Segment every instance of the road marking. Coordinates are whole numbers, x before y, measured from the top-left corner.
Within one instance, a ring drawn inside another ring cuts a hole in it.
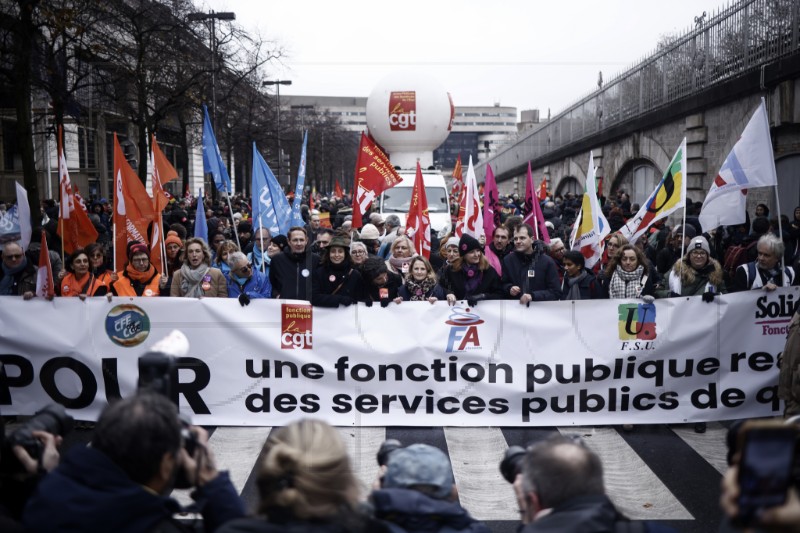
[[[695,433],[691,424],[687,426],[671,426],[672,431],[700,455],[705,460],[715,468],[720,474],[724,475],[728,467],[727,462],[727,452],[726,437],[728,429],[720,423],[712,422],[707,424],[706,432],[701,434]]]
[[[499,471],[499,465],[508,446],[501,430],[496,428],[445,427],[444,430],[450,459],[459,494],[459,502],[477,520],[519,520],[519,511],[512,485],[505,481]]]
[[[386,427],[339,427],[337,428],[350,456],[353,471],[359,482],[360,491],[362,498],[366,498],[372,490],[372,486],[378,474],[378,467],[376,455],[381,445],[386,439]]]

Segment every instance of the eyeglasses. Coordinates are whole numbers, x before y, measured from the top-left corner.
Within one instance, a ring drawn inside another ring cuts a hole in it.
[[[248,264],[246,264],[242,266],[233,271],[236,273],[239,274],[244,274],[250,271],[251,271],[251,266]]]
[[[90,256],[92,259],[103,258],[104,258],[104,255],[101,253],[95,253]]]
[[[366,255],[366,252],[361,250],[351,251],[351,255],[357,256]]]
[[[135,258],[131,259],[131,262],[134,263],[145,263],[149,262],[149,258],[145,257],[141,257],[143,258]]]

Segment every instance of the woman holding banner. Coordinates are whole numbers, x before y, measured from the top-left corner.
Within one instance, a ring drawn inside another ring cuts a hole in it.
[[[341,305],[348,306],[356,301],[356,293],[361,283],[361,275],[359,271],[353,268],[350,258],[350,244],[345,237],[335,236],[325,249],[318,268],[314,270],[312,281],[312,305],[323,307],[335,308]]]
[[[123,271],[117,273],[118,279],[111,284],[111,293],[116,296],[137,297],[135,296],[154,297],[160,296],[160,289],[166,286],[167,277],[159,274],[155,268],[150,262],[147,244],[133,242],[128,244],[128,260]]]
[[[642,251],[638,248],[630,244],[624,244],[610,260],[606,268],[603,283],[604,293],[606,297],[613,299],[627,299],[648,297],[652,300],[655,289],[654,277],[650,271],[649,264]]]
[[[662,297],[693,296],[702,295],[704,301],[709,302],[713,301],[715,295],[725,293],[726,289],[722,266],[714,259],[710,257],[710,247],[705,237],[699,236],[692,239],[687,247],[686,255],[675,263],[669,274],[668,281],[668,289],[658,295]]]
[[[219,269],[211,267],[211,253],[207,244],[203,239],[195,237],[187,240],[185,244],[186,253],[183,266],[174,275],[170,296],[199,298],[206,297],[227,297],[227,283],[225,277]]]
[[[66,271],[59,272],[59,280],[56,284],[56,292],[59,296],[66,297],[78,297],[83,300],[88,296],[102,296],[108,293],[109,287],[96,277],[91,271],[91,262],[90,257],[86,250],[79,248],[73,252],[66,261]]]
[[[404,301],[426,301],[432,304],[439,300],[447,299],[445,293],[441,286],[437,282],[437,277],[429,261],[421,256],[414,256],[409,265],[409,272],[405,277],[404,283],[398,290],[398,296],[395,300],[396,304]]]
[[[474,305],[479,301],[484,300],[503,299],[503,291],[500,277],[484,255],[479,241],[466,233],[460,238],[458,248],[459,257],[454,260],[444,272],[441,282],[446,294],[449,305],[454,305],[457,300],[467,300],[470,305]]]

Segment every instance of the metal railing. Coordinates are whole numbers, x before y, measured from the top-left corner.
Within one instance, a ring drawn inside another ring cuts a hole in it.
[[[716,85],[733,79],[798,50],[800,13],[800,0],[743,0],[722,8],[709,19],[696,17],[696,26],[664,41],[651,54],[536,129],[523,135],[502,152],[476,166],[476,174],[484,177],[486,164],[491,164],[495,174],[500,175],[563,147],[706,90]]]

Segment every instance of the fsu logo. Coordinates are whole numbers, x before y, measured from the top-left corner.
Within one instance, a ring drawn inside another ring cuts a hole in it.
[[[282,304],[281,309],[282,322],[281,345],[281,349],[304,349],[309,350],[313,348],[312,337],[312,306],[309,304]]]
[[[618,319],[619,339],[623,341],[635,341],[633,342],[623,342],[622,349],[631,349],[635,350],[654,349],[654,343],[648,341],[654,341],[656,337],[656,309],[654,304],[622,304],[618,306]]]
[[[446,351],[447,353],[460,352],[472,349],[480,349],[480,341],[477,326],[484,322],[477,313],[471,312],[469,308],[464,309],[459,306],[454,306],[448,320],[445,323],[451,326]]]
[[[389,104],[389,122],[391,131],[416,131],[416,95],[415,91],[394,91],[390,93]]]

